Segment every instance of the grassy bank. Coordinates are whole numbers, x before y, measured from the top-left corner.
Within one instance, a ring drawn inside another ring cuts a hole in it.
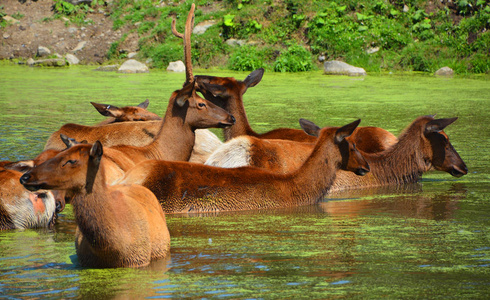
[[[204,34],[192,36],[193,63],[201,68],[220,67],[236,70],[252,70],[262,66],[270,71],[287,72],[306,71],[321,67],[320,58],[341,60],[373,72],[398,70],[432,72],[444,66],[450,66],[457,74],[476,73],[490,73],[490,4],[485,0],[424,1],[420,0],[340,0],[326,1],[304,0],[240,0],[210,1],[204,0],[179,2],[144,0],[115,0],[111,1],[95,0],[91,4],[75,9],[60,0],[54,0],[58,14],[67,16],[74,22],[84,22],[83,14],[93,9],[103,9],[112,17],[114,28],[131,27],[130,32],[138,32],[141,58],[151,58],[154,68],[166,67],[170,61],[182,59],[182,41],[171,34],[170,27],[172,17],[176,16],[178,29],[182,31],[186,16],[192,2],[197,4],[195,25],[208,20],[216,24],[208,28]],[[128,54],[119,52],[119,46],[128,35],[126,33],[120,41],[113,43],[107,56],[111,61],[123,58]],[[225,43],[235,38],[241,46]]]

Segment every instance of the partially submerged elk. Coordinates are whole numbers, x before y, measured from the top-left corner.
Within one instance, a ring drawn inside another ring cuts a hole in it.
[[[468,170],[464,162],[458,153],[451,144],[447,135],[443,130],[449,125],[456,121],[458,117],[450,118],[435,119],[434,116],[421,116],[416,119],[399,135],[398,142],[389,149],[383,152],[373,154],[361,152],[371,166],[371,172],[362,178],[340,171],[332,187],[332,190],[340,190],[350,188],[357,188],[397,184],[412,183],[417,182],[424,173],[432,169],[449,173],[455,177],[460,177],[467,174]],[[312,128],[310,132],[319,135],[318,126],[316,130]]]
[[[42,190],[34,192],[28,191],[21,185],[19,181],[23,173],[16,170],[8,169],[8,165],[12,162],[0,162],[0,230],[15,229],[48,228],[54,224],[56,217],[56,202],[54,192]]]
[[[296,171],[286,174],[280,174],[257,168],[247,167],[231,169],[226,169],[191,163],[149,160],[139,164],[127,172],[121,183],[133,183],[140,184],[150,189],[157,197],[166,213],[176,213],[222,211],[259,209],[296,206],[316,203],[326,194],[335,178],[337,169],[341,169],[363,175],[369,171],[369,166],[361,155],[346,138],[354,131],[360,121],[359,120],[338,129],[327,128],[323,129],[312,153],[303,165]]]
[[[398,142],[389,149],[378,153],[367,153],[359,150],[371,167],[371,171],[368,175],[361,178],[348,172],[339,171],[331,190],[370,187],[384,185],[410,183],[418,181],[422,174],[433,168],[437,170],[444,171],[457,177],[467,174],[467,168],[463,161],[449,141],[448,137],[442,130],[458,118],[435,119],[431,116],[426,116],[415,119],[400,136]],[[298,168],[307,158],[315,145],[292,141],[259,139],[248,136],[243,136],[231,140],[225,143],[213,153],[205,164],[214,166],[229,168],[248,166],[263,168],[276,172],[287,173]],[[300,123],[303,129],[310,134],[318,135],[321,128],[310,121],[301,118]]]
[[[90,102],[96,109],[101,115],[108,117],[107,119],[98,123],[97,126],[109,124],[119,122],[136,121],[140,121],[161,120],[160,116],[147,110],[149,104],[149,100],[147,99],[141,103],[136,106],[130,106],[118,107],[113,105]]]
[[[100,142],[92,144],[82,144],[74,146],[27,172],[20,179],[21,183],[30,191],[36,191],[40,189],[48,189],[65,190],[75,195],[71,202],[73,206],[77,227],[75,244],[79,262],[83,267],[136,267],[148,265],[151,260],[163,258],[168,255],[170,246],[170,238],[164,214],[157,199],[148,189],[138,185],[107,185],[105,176],[108,160],[103,155],[104,150]]]
[[[315,137],[310,136],[300,129],[280,128],[261,134],[259,134],[252,129],[247,118],[243,101],[243,95],[249,88],[257,85],[261,80],[264,73],[264,69],[257,69],[248,75],[243,81],[237,80],[231,77],[220,77],[196,75],[195,78],[198,89],[203,95],[207,99],[229,111],[236,119],[236,125],[224,129],[225,141],[239,136],[246,135],[264,139],[281,139],[315,143],[316,141]],[[396,142],[397,138],[391,133],[379,127],[359,127],[354,132],[350,138],[357,146],[361,150],[371,153],[382,151],[388,148]]]

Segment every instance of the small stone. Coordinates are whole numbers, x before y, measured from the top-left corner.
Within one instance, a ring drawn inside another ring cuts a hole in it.
[[[48,56],[52,53],[51,52],[47,47],[42,46],[38,46],[37,52],[37,56],[40,57]]]

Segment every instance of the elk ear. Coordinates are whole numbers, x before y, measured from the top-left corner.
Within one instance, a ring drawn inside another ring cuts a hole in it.
[[[137,106],[137,107],[145,109],[147,109],[147,108],[149,105],[149,101],[147,98],[146,100],[138,105]]]
[[[455,118],[436,119],[428,122],[425,127],[425,132],[426,134],[435,132],[439,132],[443,130],[446,127],[451,124],[459,118],[457,117],[453,117]]]
[[[350,136],[360,123],[361,119],[359,119],[342,127],[338,129],[337,130],[335,136],[335,142],[338,143],[342,142],[346,137]]]
[[[79,144],[76,140],[65,135],[61,133],[60,136],[61,139],[65,145],[66,145],[67,149],[73,146],[74,145]]]
[[[90,151],[90,157],[93,159],[97,159],[100,161],[101,158],[103,154],[103,147],[100,141],[97,140],[92,146],[91,150]]]
[[[177,94],[175,98],[175,102],[178,106],[182,107],[184,106],[186,101],[193,95],[194,89],[194,82],[189,82],[191,83],[186,84],[183,88],[175,92],[177,93]]]
[[[263,68],[259,68],[248,75],[243,82],[244,82],[247,88],[256,86],[262,79],[263,75],[265,70]]]
[[[9,163],[3,166],[6,169],[17,171],[23,173],[24,173],[30,170],[34,167],[34,161],[32,160],[25,160],[21,161]]]
[[[120,109],[119,107],[105,104],[100,104],[92,102],[90,102],[97,110],[101,115],[109,117],[113,117],[117,118],[118,117],[121,115]]]
[[[302,129],[309,135],[318,137],[320,132],[321,128],[311,121],[301,118],[300,120],[299,118],[299,123]]]

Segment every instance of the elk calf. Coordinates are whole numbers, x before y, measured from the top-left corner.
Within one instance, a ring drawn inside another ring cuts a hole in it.
[[[20,179],[21,183],[30,191],[36,191],[40,189],[47,189],[66,190],[75,195],[72,200],[77,228],[75,245],[80,265],[87,267],[138,267],[148,265],[151,260],[162,258],[168,255],[170,244],[170,238],[164,214],[155,196],[147,189],[138,185],[121,185],[107,186],[105,176],[106,160],[103,156],[103,147],[98,141],[92,145],[88,144],[76,145],[27,172]]]

